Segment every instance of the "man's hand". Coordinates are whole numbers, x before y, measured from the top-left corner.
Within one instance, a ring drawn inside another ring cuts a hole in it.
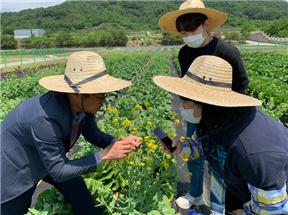
[[[118,160],[124,158],[132,151],[139,147],[141,143],[139,137],[135,136],[130,136],[128,137],[127,137],[115,142],[112,144],[108,146],[103,150],[99,152],[99,156],[101,161],[110,160]]]
[[[132,149],[135,150],[140,146],[141,142],[140,143],[140,138],[137,136],[130,136],[126,137],[120,140],[126,140],[130,142],[132,146]]]

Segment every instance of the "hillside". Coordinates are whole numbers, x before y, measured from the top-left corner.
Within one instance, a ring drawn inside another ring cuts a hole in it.
[[[107,25],[128,31],[151,30],[159,30],[158,24],[158,20],[161,15],[167,12],[178,8],[181,2],[177,1],[147,1],[135,2],[131,1],[127,2],[123,1],[106,2],[102,1],[78,2],[67,2],[53,7],[25,10],[18,12],[2,13],[1,25],[3,34],[13,34],[13,29],[24,28],[41,28],[45,29],[47,33],[56,33],[60,31],[74,32],[80,30],[100,28]],[[205,2],[206,6],[224,11],[229,14],[229,20],[226,26],[232,26],[236,27],[241,25],[248,20],[273,20],[288,17],[288,2],[282,1],[265,1],[259,2],[251,1],[229,2],[225,1],[217,2],[210,2]]]

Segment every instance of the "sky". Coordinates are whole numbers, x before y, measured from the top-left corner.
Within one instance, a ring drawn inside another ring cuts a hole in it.
[[[1,12],[17,12],[26,9],[31,9],[43,7],[47,7],[57,5],[62,3],[66,0],[0,0],[1,2]]]

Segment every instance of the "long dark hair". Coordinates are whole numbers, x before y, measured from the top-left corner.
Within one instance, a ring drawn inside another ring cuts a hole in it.
[[[216,130],[214,131],[220,130],[231,123],[235,120],[241,115],[251,109],[251,107],[223,107],[206,104],[201,103],[203,108],[202,111],[202,118],[200,124],[200,128],[206,130]]]

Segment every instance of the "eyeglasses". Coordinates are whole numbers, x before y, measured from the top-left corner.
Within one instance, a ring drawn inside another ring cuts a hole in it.
[[[98,100],[105,100],[106,96],[106,94],[102,93],[104,94],[95,94],[94,97],[95,98]]]

